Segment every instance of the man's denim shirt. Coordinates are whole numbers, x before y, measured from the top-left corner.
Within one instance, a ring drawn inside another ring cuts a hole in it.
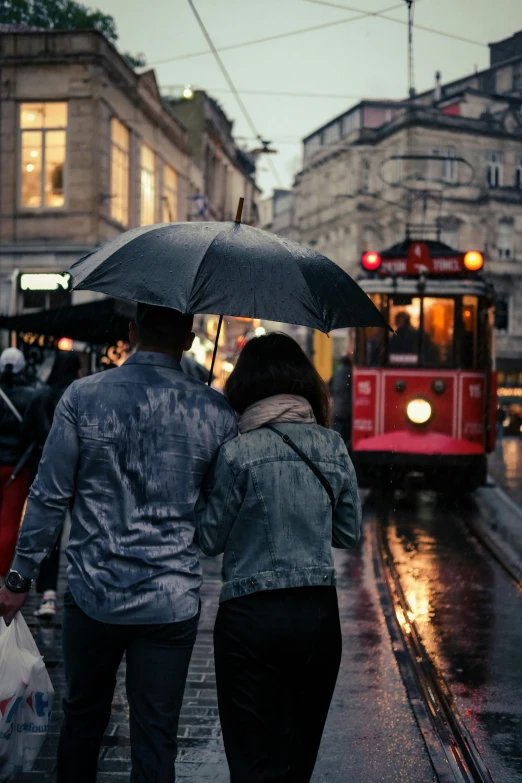
[[[362,515],[355,472],[343,440],[336,432],[308,423],[283,423],[274,425],[290,437],[324,474],[332,487],[336,500],[334,511],[325,489],[311,469],[278,435],[263,427],[246,433],[228,443],[221,449],[216,463],[205,484],[205,491],[197,505],[199,547],[208,555],[223,554],[221,602],[259,591],[308,586],[335,586],[336,578],[331,547],[348,548],[356,546],[360,540]]]
[[[202,577],[194,539],[195,521],[194,509],[204,477],[221,444],[237,435],[236,417],[221,394],[184,374],[177,360],[161,353],[137,352],[120,367],[74,382],[61,399],[30,496],[13,567],[27,578],[37,576],[42,559],[50,552],[64,522],[66,512],[74,498],[70,539],[67,549],[69,589],[83,612],[100,621],[119,624],[143,624],[166,623],[188,619],[197,613]]]

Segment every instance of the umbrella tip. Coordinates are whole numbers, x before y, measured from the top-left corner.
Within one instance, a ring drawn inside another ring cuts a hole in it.
[[[241,197],[239,199],[236,217],[235,220],[236,223],[241,223],[242,214],[244,203],[244,199],[245,198]]]

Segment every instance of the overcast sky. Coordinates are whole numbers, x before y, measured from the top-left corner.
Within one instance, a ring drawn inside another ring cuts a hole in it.
[[[369,17],[289,37],[221,52],[222,58],[261,136],[272,141],[279,153],[271,157],[280,178],[277,183],[265,156],[259,159],[258,181],[266,194],[279,185],[289,187],[301,160],[300,139],[362,98],[403,98],[407,91],[407,27],[378,17]],[[208,47],[187,0],[150,0],[133,4],[125,0],[103,0],[91,4],[115,17],[119,33],[118,48],[143,53],[156,72],[161,87],[173,85],[179,90],[186,84],[205,89],[217,98],[234,124],[235,135],[255,147],[251,132],[211,53],[156,64],[162,60],[208,51]],[[522,29],[522,0],[416,0],[415,24],[470,38],[479,44],[458,41],[419,29],[414,32],[415,86],[419,92],[432,86],[436,69],[441,71],[444,83],[489,65],[488,43],[504,38]],[[217,48],[361,16],[355,11],[299,0],[193,0]],[[406,2],[398,0],[324,0],[333,3],[372,12],[399,6],[385,15],[405,21],[407,16]],[[302,92],[316,97],[298,96]],[[298,95],[276,95],[282,92]]]

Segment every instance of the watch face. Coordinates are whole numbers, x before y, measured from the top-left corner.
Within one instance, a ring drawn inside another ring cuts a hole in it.
[[[24,578],[16,571],[10,571],[6,579],[6,587],[13,591],[21,591],[28,590],[32,581]]]

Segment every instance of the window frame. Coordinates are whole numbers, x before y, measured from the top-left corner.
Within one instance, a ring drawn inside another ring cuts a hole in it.
[[[131,149],[132,143],[131,130],[117,116],[113,115],[110,119],[109,127],[110,143],[110,168],[109,172],[110,186],[109,191],[111,196],[110,201],[109,213],[110,219],[119,225],[128,228],[131,223]],[[127,157],[127,206],[126,204],[127,217],[126,222],[121,221],[114,217],[112,213],[114,196],[113,191],[113,147],[116,147],[120,153],[126,153]],[[114,121],[118,122],[128,134],[128,149],[125,151],[118,143],[113,140],[112,130]]]
[[[443,181],[449,184],[458,184],[458,170],[457,151],[456,147],[451,145],[444,148],[445,157],[443,165]]]
[[[491,150],[486,153],[486,182],[488,187],[494,189],[503,187],[504,154],[498,150]],[[490,172],[494,171],[499,176],[493,178],[498,181],[492,183],[490,180]],[[497,156],[498,160],[493,159]]]
[[[497,242],[498,260],[505,261],[513,261],[515,256],[514,251],[514,226],[512,223],[502,222],[502,221],[498,223],[497,232]],[[510,228],[509,232],[506,232],[503,227]],[[500,241],[504,240],[509,237],[509,242]]]
[[[142,140],[140,143],[139,155],[140,185],[140,199],[139,226],[142,227],[155,224],[158,217],[158,164],[159,158],[155,149]],[[147,171],[152,178],[152,184],[153,188],[152,197],[152,223],[143,223],[143,171]],[[146,169],[143,164],[143,151],[145,147],[152,153],[154,164],[153,170]]]
[[[516,158],[515,175],[515,180],[514,185],[517,190],[522,190],[522,156]]]
[[[16,164],[17,169],[16,182],[16,207],[18,211],[28,214],[66,211],[69,207],[68,169],[69,153],[69,100],[64,100],[25,99],[16,101],[17,113]],[[41,204],[37,207],[30,207],[22,203],[22,141],[24,132],[40,132],[42,136],[42,142],[41,146],[42,156],[40,188]],[[59,206],[50,206],[45,204],[45,140],[47,132],[65,132],[65,158],[63,168],[63,189],[64,203]],[[67,124],[63,127],[55,127],[21,128],[21,121],[22,106],[26,104],[65,104],[67,108]]]
[[[164,222],[164,212],[166,196],[165,192],[166,188],[170,193],[175,193],[176,214],[174,219],[166,222],[179,222],[179,173],[175,167],[163,160],[162,159],[161,164],[160,195],[160,222]],[[169,186],[166,186],[166,179],[165,174],[167,168],[172,170],[176,177],[176,189],[172,190]]]

